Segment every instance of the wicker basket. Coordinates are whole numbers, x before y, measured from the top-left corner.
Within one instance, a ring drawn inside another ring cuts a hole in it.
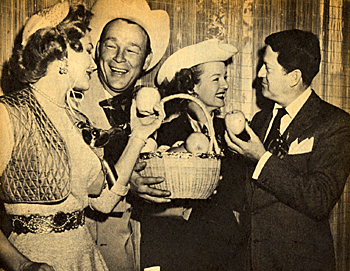
[[[162,152],[141,154],[139,159],[147,163],[146,168],[139,173],[145,177],[164,177],[165,181],[159,184],[153,185],[153,187],[164,190],[168,190],[172,193],[170,198],[206,199],[213,193],[219,182],[221,159],[220,149],[216,141],[214,129],[210,119],[209,114],[200,100],[188,94],[175,94],[162,99],[163,103],[176,98],[187,99],[194,101],[203,109],[208,120],[208,128],[210,140],[209,152],[204,154],[198,154],[175,152]]]

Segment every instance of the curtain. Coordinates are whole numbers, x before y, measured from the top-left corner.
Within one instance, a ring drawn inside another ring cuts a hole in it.
[[[350,0],[147,0],[152,9],[164,9],[170,14],[171,31],[170,44],[161,63],[171,54],[181,48],[211,38],[219,38],[236,46],[239,50],[228,70],[230,88],[227,94],[226,105],[222,113],[235,109],[241,109],[249,120],[259,109],[259,105],[253,83],[256,76],[258,61],[258,50],[263,47],[265,37],[274,32],[293,28],[297,28],[313,32],[320,38],[322,54],[321,72],[316,76],[312,86],[319,95],[327,101],[350,112]],[[7,60],[11,53],[14,37],[28,16],[41,9],[59,1],[56,0],[7,0],[0,2],[0,65]],[[330,220],[333,234],[337,260],[338,270],[350,270],[350,195],[349,181],[345,188],[344,194],[332,213]],[[153,85],[158,66],[142,79],[140,83],[146,85]],[[95,0],[70,0],[71,3],[84,2],[89,8]]]

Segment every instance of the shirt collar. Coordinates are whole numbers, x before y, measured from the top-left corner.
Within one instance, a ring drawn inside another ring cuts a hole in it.
[[[292,102],[285,108],[287,112],[291,119],[295,119],[294,118],[306,102],[310,96],[312,92],[311,87],[309,87]],[[275,102],[274,111],[278,111],[276,110],[283,107],[282,106],[276,103]]]
[[[105,99],[108,99],[113,98],[113,94],[112,96],[105,88],[103,88],[104,96],[105,94]]]

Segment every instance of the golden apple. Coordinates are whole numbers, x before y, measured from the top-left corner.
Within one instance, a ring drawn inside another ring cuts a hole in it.
[[[136,107],[138,111],[139,114],[147,116],[150,115],[154,114],[154,105],[161,100],[161,97],[159,92],[157,88],[151,87],[143,87],[136,93],[136,97],[135,99],[136,103]]]
[[[244,131],[245,127],[246,120],[244,115],[242,111],[238,110],[233,110],[235,111],[230,112],[225,115],[225,121],[226,127],[229,133],[231,133],[235,135],[239,135],[240,134]]]
[[[209,140],[207,137],[207,136],[200,132],[195,132],[191,134],[190,134],[185,143],[185,147],[187,150],[188,151],[195,154],[207,153],[209,149]]]

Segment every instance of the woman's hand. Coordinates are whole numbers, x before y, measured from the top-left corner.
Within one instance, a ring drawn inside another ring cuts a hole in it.
[[[160,126],[165,117],[164,107],[163,103],[159,102],[154,106],[153,111],[154,109],[154,114],[148,116],[144,116],[138,117],[137,112],[136,103],[134,99],[132,102],[130,114],[130,121],[131,131],[132,135],[138,138],[142,139],[146,141],[148,137],[154,133]],[[145,118],[147,118],[147,121],[145,121]]]
[[[29,261],[30,262],[28,262],[24,264],[20,267],[20,271],[54,271],[54,268],[45,263],[41,263]]]

